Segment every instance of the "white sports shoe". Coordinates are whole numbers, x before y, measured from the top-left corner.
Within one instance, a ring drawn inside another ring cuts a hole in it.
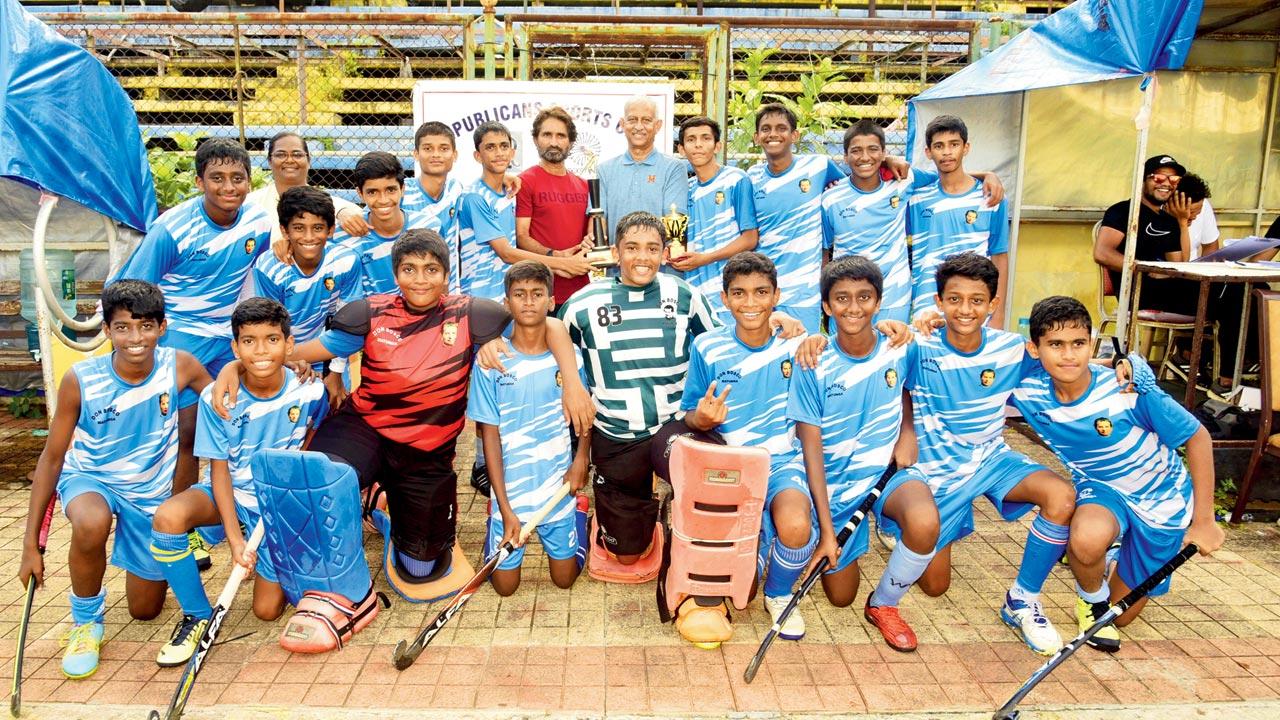
[[[787,618],[780,628],[779,635],[782,639],[793,640],[799,640],[804,637],[806,630],[804,621],[798,606]],[[765,597],[764,602],[774,624],[776,622],[791,600],[793,596],[789,594],[784,596],[774,597]]]
[[[1028,601],[1006,594],[1006,601],[1000,611],[1000,615],[1005,624],[1017,631],[1027,646],[1039,655],[1050,656],[1063,647],[1060,635],[1044,615],[1041,603],[1037,600]]]

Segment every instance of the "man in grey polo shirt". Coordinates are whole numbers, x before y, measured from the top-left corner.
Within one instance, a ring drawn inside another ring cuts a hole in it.
[[[655,147],[655,139],[659,137],[664,124],[657,116],[657,105],[649,98],[637,95],[624,105],[623,128],[628,144],[628,151],[599,165],[603,207],[608,228],[611,235],[620,219],[629,213],[642,210],[661,217],[670,213],[673,205],[678,213],[688,213],[688,182],[687,163],[682,159],[666,154]]]

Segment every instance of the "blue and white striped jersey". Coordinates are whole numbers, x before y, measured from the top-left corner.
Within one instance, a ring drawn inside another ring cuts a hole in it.
[[[787,409],[789,419],[820,428],[829,501],[834,509],[845,508],[869,492],[889,464],[901,429],[903,388],[911,378],[915,362],[915,343],[892,349],[887,340],[877,334],[877,344],[869,355],[859,358],[846,354],[833,339],[824,351],[815,370],[798,369],[792,383]]]
[[[876,262],[884,277],[884,285],[878,318],[908,322],[910,317],[912,286],[907,233],[907,210],[914,191],[937,181],[937,175],[912,168],[905,180],[882,182],[876,190],[865,192],[854,186],[850,178],[825,191],[821,200],[824,241],[833,259],[849,255],[860,255]]]
[[[562,409],[562,379],[556,362],[550,351],[534,356],[516,352],[511,358],[504,361],[506,372],[490,370],[475,366],[469,391],[467,415],[475,422],[497,426],[501,438],[503,475],[509,504],[518,517],[525,521],[550,499],[561,483],[572,461],[570,430]],[[543,522],[548,523],[568,517],[573,510],[573,496],[565,498]],[[501,512],[496,502],[491,505],[491,516],[500,518]],[[582,367],[581,355],[575,351],[580,371]]]
[[[353,237],[338,227],[329,243],[329,247],[340,246],[352,251],[358,256],[360,262],[362,295],[366,297],[377,294],[395,293],[399,291],[391,261],[391,251],[393,244],[407,230],[428,227],[428,218],[421,214],[405,211],[401,233],[393,237],[384,237],[375,232],[370,225],[369,232],[362,237]],[[451,270],[450,277],[452,283],[456,271]],[[367,210],[364,219],[369,222]],[[456,286],[450,284],[450,292]]]
[[[1023,337],[1017,334],[983,327],[983,345],[972,353],[960,353],[947,342],[944,330],[928,337],[917,337],[916,363],[907,381],[913,403],[914,425],[919,445],[919,459],[916,466],[926,477],[935,495],[969,479],[977,468],[991,453],[1009,449],[1002,436],[1005,420],[1004,406],[1014,389],[1037,362],[1027,355]]]
[[[128,384],[117,375],[112,365],[114,353],[93,357],[76,363],[72,368],[80,389],[81,401],[80,412],[63,465],[62,475],[78,474],[93,477],[148,513],[152,513],[170,496],[178,451],[178,422],[177,351],[166,347],[156,347],[152,374],[136,385]]]
[[[169,330],[200,336],[231,338],[230,317],[252,266],[260,254],[269,250],[272,220],[261,208],[245,203],[232,227],[217,226],[206,214],[203,195],[185,201],[161,215],[123,266],[107,283],[126,278],[150,281],[160,287],[164,295]]]
[[[236,503],[243,508],[256,512],[258,504],[250,466],[252,455],[265,449],[294,450],[301,449],[310,430],[316,428],[326,414],[329,406],[325,388],[321,382],[301,383],[290,369],[283,367],[284,381],[280,390],[271,398],[258,398],[241,385],[231,419],[226,421],[214,412],[212,405],[213,384],[208,385],[200,396],[194,454],[201,458],[227,461]],[[210,483],[207,475],[202,482]]]
[[[734,167],[725,166],[712,178],[705,183],[700,182],[696,176],[690,177],[690,208],[687,235],[690,252],[711,252],[726,246],[744,232],[757,227],[753,187],[746,173]],[[716,261],[690,271],[685,279],[702,294],[721,323],[732,324],[732,318],[721,302],[723,261]]]
[[[415,178],[407,179],[400,207],[407,213],[416,213],[425,217],[424,224],[415,226],[435,230],[441,235],[449,249],[449,292],[456,293],[460,286],[459,282],[460,262],[458,239],[458,224],[459,200],[464,190],[462,183],[450,176],[446,180],[440,198],[432,198],[423,190],[419,181]]]
[[[935,277],[937,268],[949,256],[969,251],[990,257],[1008,252],[1009,224],[1006,201],[1002,200],[995,208],[988,207],[983,194],[983,182],[975,180],[973,187],[967,192],[952,196],[942,190],[940,182],[921,188],[914,193],[909,206],[907,227],[911,237],[913,290],[912,314],[935,307],[936,284]]]
[[[458,219],[460,255],[460,280],[462,293],[501,302],[505,298],[504,278],[508,266],[491,246],[491,241],[503,237],[514,248],[516,240],[515,198],[494,190],[477,178],[460,198]]]
[[[718,397],[727,386],[733,388],[726,399],[727,411],[726,419],[715,431],[722,435],[728,445],[746,447],[763,447],[771,453],[773,465],[793,460],[798,452],[794,424],[787,416],[786,407],[794,367],[793,355],[804,338],[783,339],[773,335],[767,344],[759,348],[750,347],[737,338],[735,326],[727,326],[694,337],[686,383],[680,407],[687,412],[694,410],[714,381]]]
[[[791,166],[780,175],[773,175],[766,163],[758,163],[747,170],[754,187],[754,200],[759,236],[757,250],[773,261],[777,269],[779,289],[781,293],[780,308],[803,322],[811,333],[817,332],[821,313],[819,286],[822,258],[822,230],[821,197],[828,184],[844,177],[839,167],[829,158],[819,155],[795,155]]]
[[[1103,483],[1118,491],[1133,512],[1154,528],[1186,529],[1192,518],[1192,479],[1177,451],[1198,431],[1200,423],[1157,385],[1154,374],[1140,357],[1133,355],[1135,393],[1122,393],[1111,369],[1091,365],[1092,382],[1086,394],[1072,403],[1062,403],[1056,398],[1052,379],[1042,367],[1036,367],[1015,390],[1011,402],[1070,470],[1080,491],[1092,483]]]
[[[361,267],[357,255],[346,247],[331,243],[327,244],[320,263],[310,275],[304,275],[297,265],[281,262],[272,252],[264,253],[255,264],[252,276],[252,294],[281,302],[289,313],[295,342],[301,343],[318,337],[324,329],[326,319],[344,304],[363,297]]]

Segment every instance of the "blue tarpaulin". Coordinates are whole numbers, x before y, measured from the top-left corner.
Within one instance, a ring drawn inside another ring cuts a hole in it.
[[[1006,93],[1130,77],[1164,69],[1181,69],[1189,53],[1204,0],[1079,0],[1022,32],[1000,48],[909,101],[908,147],[913,147],[916,125],[916,102],[952,98]]]
[[[131,102],[110,72],[93,56],[66,39],[25,11],[16,0],[0,0],[0,175],[66,198],[143,232],[158,213],[148,159]]]

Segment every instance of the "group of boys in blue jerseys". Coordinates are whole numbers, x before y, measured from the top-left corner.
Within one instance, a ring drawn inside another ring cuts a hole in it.
[[[553,319],[553,273],[537,256],[515,247],[514,203],[505,191],[514,140],[504,126],[485,124],[473,136],[483,175],[467,188],[447,176],[456,154],[452,132],[437,122],[418,129],[414,154],[424,176],[405,191],[405,173],[394,155],[369,152],[354,168],[355,188],[367,210],[337,218],[329,195],[304,185],[281,193],[277,210],[282,240],[271,248],[271,219],[247,204],[250,158],[236,142],[209,139],[196,152],[197,196],[164,213],[102,295],[103,325],[115,351],[74,365],[62,380],[48,442],[36,469],[19,578],[44,576],[36,540],[45,508],[56,493],[71,524],[71,628],[61,669],[75,679],[95,673],[104,632],[106,546],[114,523],[111,563],[125,570],[128,607],[134,618],[154,619],[171,587],[184,615],[156,658],[163,667],[186,663],[212,611],[199,575],[201,541],[227,538],[233,561],[257,571],[252,608],[260,619],[279,618],[287,603],[271,552],[246,548],[246,538],[262,518],[249,461],[262,451],[310,448],[353,470],[362,489],[381,482],[391,506],[386,570],[408,589],[449,572],[455,532],[454,444],[467,415],[475,422],[492,486],[485,556],[506,540],[519,547],[523,523],[567,482],[576,494],[593,475],[600,537],[586,531],[586,497],[567,497],[537,527],[555,585],[569,588],[594,551],[629,566],[653,551],[649,442],[664,425],[770,453],[759,570],[766,608],[777,621],[803,572],[827,558],[824,592],[837,607],[855,602],[870,531],[865,523],[840,547],[835,536],[883,476],[889,477],[874,508],[877,526],[897,538],[883,575],[864,603],[864,616],[896,651],[913,651],[917,639],[897,607],[912,585],[935,597],[950,588],[952,544],[974,531],[972,502],[982,496],[1010,521],[1036,508],[1016,579],[999,614],[1037,654],[1052,654],[1063,644],[1038,599],[1045,580],[1065,553],[1078,584],[1077,622],[1084,629],[1189,541],[1210,554],[1224,537],[1212,517],[1213,467],[1208,433],[1160,389],[1143,361],[1133,358],[1130,384],[1090,361],[1091,318],[1080,302],[1060,296],[1041,300],[1031,312],[1030,341],[999,329],[1006,283],[1007,220],[996,177],[966,175],[967,131],[956,117],[937,118],[925,132],[936,175],[886,158],[883,130],[864,120],[844,134],[848,177],[826,157],[792,155],[797,123],[786,107],[770,104],[758,112],[756,140],[769,161],[746,172],[717,164],[721,128],[706,117],[687,120],[679,128],[679,146],[691,165],[688,248],[672,253],[662,220],[640,211],[621,218],[613,238],[619,275],[583,287]],[[1012,450],[1002,438],[1007,403],[1013,404],[1073,473],[1069,482]],[[518,547],[491,577],[499,594],[516,592],[524,548]],[[363,350],[366,373],[350,399],[345,360]],[[1119,631],[1108,626],[1089,643],[1108,652],[1120,648]],[[798,640],[806,633],[797,611],[781,625],[781,637]],[[209,473],[198,485],[196,457],[209,460]],[[1140,602],[1116,621],[1123,627],[1143,608]]]

